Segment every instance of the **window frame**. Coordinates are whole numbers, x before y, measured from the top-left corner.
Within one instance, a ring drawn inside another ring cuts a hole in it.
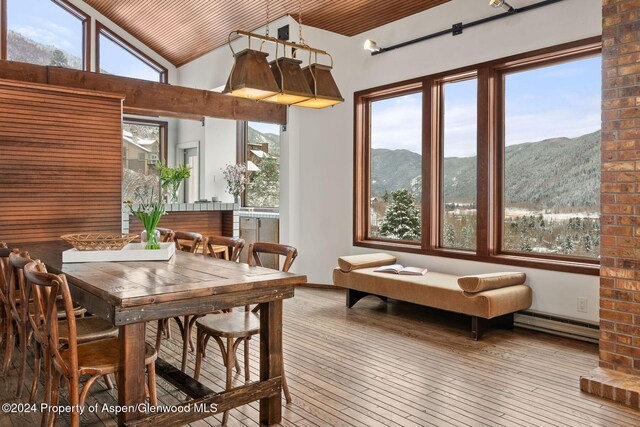
[[[592,275],[599,275],[600,260],[578,257],[501,251],[504,219],[503,198],[504,156],[504,76],[510,72],[532,69],[599,55],[602,50],[602,37],[597,36],[589,38],[426,76],[355,92],[354,97],[354,157],[353,246],[527,267]],[[369,233],[371,102],[408,93],[422,90],[423,97],[422,126],[422,175],[423,179],[422,210],[422,241],[418,244],[390,239],[370,238]],[[441,186],[443,175],[441,155],[443,147],[442,108],[442,83],[467,79],[477,77],[477,184],[476,251],[447,248],[440,246],[442,216],[441,207]]]
[[[248,149],[247,151],[249,121],[244,120],[242,121],[237,121],[236,134],[236,163],[239,164],[243,163],[247,165],[248,159]],[[280,207],[273,207],[251,206],[247,205],[247,195],[248,185],[240,196],[240,206],[243,208],[248,208],[255,211],[268,212],[279,212]],[[280,139],[282,136],[282,128],[281,126],[280,135]],[[278,163],[280,167],[280,157],[278,157]]]
[[[168,69],[128,42],[100,22],[96,20],[95,25],[95,71],[100,74],[100,37],[101,35],[105,37],[139,59],[147,65],[159,73],[158,83],[168,83]],[[129,78],[131,77],[117,76],[124,78]]]
[[[91,16],[67,0],[50,0],[51,2],[60,7],[81,21],[83,29],[82,43],[83,61],[83,71],[90,71],[91,67]],[[6,60],[8,52],[7,44],[8,40],[8,22],[7,13],[8,11],[7,0],[0,0],[0,43],[1,47],[0,52],[0,59]]]
[[[131,124],[142,125],[147,125],[158,126],[160,129],[160,142],[159,140],[160,148],[160,160],[167,163],[168,159],[168,122],[166,121],[145,119],[123,116],[122,121],[123,124],[127,123]]]

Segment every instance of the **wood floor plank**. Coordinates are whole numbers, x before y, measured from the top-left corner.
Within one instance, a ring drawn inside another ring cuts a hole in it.
[[[587,426],[630,427],[640,425],[640,412],[579,391],[579,377],[598,365],[597,346],[591,344],[522,329],[489,331],[480,342],[469,338],[468,318],[399,302],[383,303],[373,298],[365,298],[352,309],[344,308],[344,293],[337,290],[299,288],[294,299],[285,301],[283,330],[285,370],[293,398],[292,404],[283,404],[282,426],[309,427],[431,426],[578,427]],[[224,389],[225,371],[217,346],[210,343],[201,374],[201,382],[215,390]],[[15,351],[10,372],[0,378],[0,402],[24,402],[28,397],[14,398],[19,352]],[[229,426],[258,427],[258,403],[253,403],[229,412]],[[170,363],[180,366],[182,347],[176,325],[172,320],[173,340],[163,340],[161,356]],[[162,378],[157,379],[157,393],[160,404],[173,405],[184,401],[186,396]],[[39,424],[40,414],[0,414],[0,427],[20,427]],[[101,381],[94,386],[88,400],[89,404],[117,404],[117,390],[107,390]],[[102,427],[116,425],[113,414],[99,412],[83,415],[83,425]],[[249,353],[253,380],[259,377],[259,348],[257,340],[252,340]],[[218,415],[190,424],[195,427],[219,426],[222,417]],[[30,355],[25,384],[28,390],[33,373],[33,359]],[[150,342],[155,336],[155,324],[151,321],[146,334]],[[193,373],[195,356],[189,353],[187,373]],[[60,416],[57,425],[67,427],[70,421],[69,416]],[[234,386],[243,384],[244,374],[234,376]],[[240,345],[238,356],[242,362],[244,348]],[[67,402],[64,392],[60,401]]]

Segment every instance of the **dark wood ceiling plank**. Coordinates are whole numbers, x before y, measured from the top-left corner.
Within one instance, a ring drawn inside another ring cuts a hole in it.
[[[125,0],[83,0],[160,55],[177,66],[183,65],[227,43],[228,33],[238,29],[252,30],[264,25],[266,14],[266,0],[184,0],[172,2],[161,2],[146,0],[135,1]],[[352,0],[346,1],[324,0],[304,0],[302,4],[302,24],[348,36],[353,36],[445,3],[450,0],[430,0],[426,1],[404,0]],[[288,14],[298,18],[298,2],[286,0],[270,1],[270,21]],[[273,27],[272,35],[277,31]]]

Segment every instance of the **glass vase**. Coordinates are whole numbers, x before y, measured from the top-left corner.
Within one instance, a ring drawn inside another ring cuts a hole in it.
[[[153,250],[160,249],[160,232],[156,229],[151,230],[144,230],[141,234],[141,241],[144,248],[148,250]]]

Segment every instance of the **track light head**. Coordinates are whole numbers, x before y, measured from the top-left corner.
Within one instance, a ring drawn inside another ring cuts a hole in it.
[[[504,0],[489,0],[489,5],[495,8],[501,8],[508,12],[512,11],[513,7],[510,5]]]
[[[367,39],[364,44],[364,49],[373,53],[378,52],[381,50],[381,49],[374,40],[370,39]]]

